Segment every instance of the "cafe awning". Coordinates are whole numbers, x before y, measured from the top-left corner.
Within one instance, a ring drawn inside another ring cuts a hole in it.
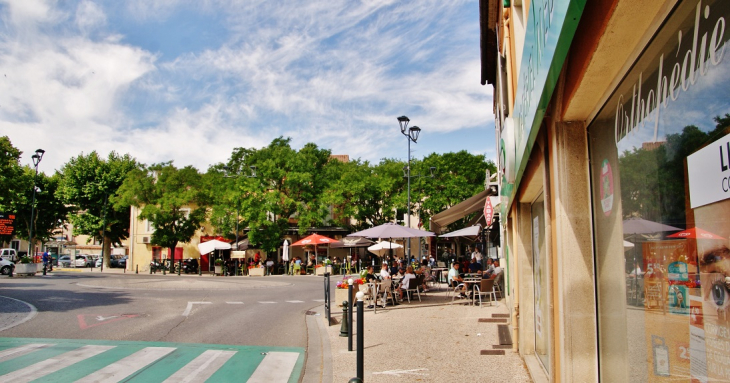
[[[480,235],[479,234],[481,230],[481,225],[476,225],[461,229],[446,234],[438,236],[442,238],[447,237],[468,237]]]
[[[490,197],[494,210],[499,203],[499,198],[495,196],[491,197],[492,189],[487,189],[431,217],[430,222],[430,230],[439,235],[444,227],[458,220],[463,218],[469,214],[476,212],[480,212],[484,209],[485,199]]]

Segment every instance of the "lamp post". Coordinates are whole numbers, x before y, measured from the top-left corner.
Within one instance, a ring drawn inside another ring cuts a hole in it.
[[[43,156],[45,152],[43,149],[37,149],[32,157],[31,157],[34,165],[35,171],[35,175],[33,181],[33,188],[31,210],[31,214],[29,228],[29,238],[28,255],[33,257],[35,263],[35,255],[33,251],[33,237],[34,215],[34,210],[36,190],[37,188],[36,183],[38,172],[38,166],[41,161]]]
[[[408,154],[407,177],[407,227],[410,227],[410,218],[411,214],[410,207],[410,166],[411,152],[410,148],[411,142],[416,143],[421,130],[419,127],[415,126],[408,128],[409,118],[405,116],[401,116],[397,118],[399,124],[401,133],[407,138],[408,146]],[[408,240],[407,252],[408,260],[411,257],[410,240]]]

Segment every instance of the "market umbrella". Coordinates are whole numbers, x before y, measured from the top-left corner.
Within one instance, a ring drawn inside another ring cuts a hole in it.
[[[628,241],[624,240],[623,243],[624,251],[627,251],[635,247],[636,246],[632,243]]]
[[[377,238],[404,238],[425,237],[436,236],[433,232],[410,228],[392,223],[388,223],[368,229],[350,234],[351,237],[360,236],[358,237]]]
[[[696,227],[689,229],[667,236],[667,238],[682,238],[689,239],[687,238],[698,239],[712,239],[723,240],[726,239],[713,233],[707,231],[700,228]]]
[[[347,248],[366,247],[372,245],[374,242],[371,240],[361,237],[355,237],[349,236],[342,239],[338,242],[334,243],[329,246],[332,248]]]
[[[198,249],[201,254],[206,254],[211,252],[215,250],[222,250],[231,249],[231,245],[229,243],[217,240],[212,240],[198,244]]]
[[[317,254],[317,246],[325,244],[327,245],[339,242],[334,239],[324,236],[315,233],[302,239],[294,243],[290,246],[300,246],[315,245],[315,254]]]
[[[371,246],[367,250],[381,257],[387,254],[392,250],[397,255],[403,256],[403,246],[399,244],[386,241],[383,241]]]
[[[284,240],[283,244],[282,259],[284,261],[289,261],[289,253],[288,255],[289,249],[289,244],[288,240]]]
[[[645,234],[669,231],[678,231],[682,230],[679,228],[640,218],[635,217],[623,221],[623,232],[625,235],[630,234]]]

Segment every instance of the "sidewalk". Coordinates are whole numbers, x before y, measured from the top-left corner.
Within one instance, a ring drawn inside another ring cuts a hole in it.
[[[443,285],[441,291],[432,291],[422,296],[422,303],[412,299],[410,304],[406,301],[395,307],[379,308],[376,314],[371,308],[364,312],[364,380],[368,382],[456,382],[460,381],[497,382],[532,382],[521,356],[510,348],[492,347],[499,344],[498,325],[509,324],[509,318],[495,318],[494,314],[509,314],[502,300],[492,307],[485,303],[484,307],[464,305],[471,300],[457,299],[451,305],[451,297],[447,298]],[[341,309],[334,306],[332,317],[337,319],[338,324],[327,327],[332,357],[333,382],[345,382],[356,376],[357,324],[357,311],[353,317],[353,352],[348,352],[348,338],[340,336]],[[482,355],[484,349],[488,353],[504,351],[504,355]],[[486,319],[494,322],[479,321]]]

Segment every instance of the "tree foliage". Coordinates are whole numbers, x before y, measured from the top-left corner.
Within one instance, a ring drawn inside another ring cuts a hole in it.
[[[25,186],[21,189],[22,198],[18,198],[15,203],[16,221],[16,236],[30,241],[31,209],[33,214],[33,237],[31,242],[39,240],[43,243],[51,240],[55,230],[64,226],[69,209],[56,195],[60,181],[60,177],[57,173],[50,177],[41,172],[36,176],[34,168],[27,166],[23,168],[23,175],[20,185]],[[33,195],[33,188],[35,184],[36,189],[34,209],[32,209]]]
[[[712,141],[727,133],[730,122],[730,113],[723,116],[717,116],[713,119],[716,124],[715,130],[704,132],[694,125],[685,126],[680,133],[668,134],[665,143],[655,148],[636,148],[624,151],[619,159],[622,205],[624,218],[639,217],[649,220],[683,227],[686,223],[686,200],[685,183],[675,180],[686,180],[686,158]]]
[[[209,194],[206,190],[203,177],[194,167],[189,166],[179,169],[169,162],[137,168],[129,172],[113,200],[115,208],[122,208],[133,205],[141,208],[139,218],[149,220],[154,229],[151,240],[151,244],[169,248],[172,255],[178,243],[187,243],[206,221],[207,209],[210,204]]]
[[[129,228],[130,224],[129,205],[114,205],[111,200],[123,183],[128,172],[138,167],[137,162],[127,154],[121,156],[114,152],[110,153],[105,160],[94,151],[86,155],[82,154],[69,160],[62,168],[60,172],[61,179],[57,196],[73,209],[73,213],[69,215],[69,220],[73,225],[73,235],[86,235],[103,242],[104,250],[104,265],[109,268],[111,248],[112,245],[120,246],[123,240],[129,237]]]

